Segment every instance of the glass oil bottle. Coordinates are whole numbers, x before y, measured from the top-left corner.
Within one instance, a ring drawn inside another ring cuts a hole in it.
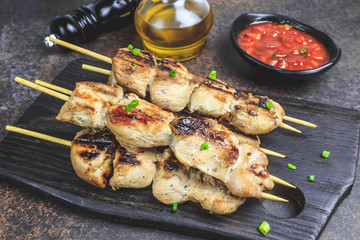
[[[143,41],[143,45],[144,49],[155,54],[157,59],[170,58],[180,61],[185,61],[193,58],[199,55],[205,48],[207,44],[207,36],[212,26],[213,20],[213,14],[209,3],[205,0],[145,0],[139,4],[135,12],[134,22],[136,29]]]

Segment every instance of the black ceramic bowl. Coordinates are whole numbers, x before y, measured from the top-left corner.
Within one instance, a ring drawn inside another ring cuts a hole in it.
[[[241,15],[231,24],[230,37],[235,48],[243,59],[258,70],[266,74],[270,74],[274,76],[299,79],[307,79],[309,78],[325,72],[335,65],[339,61],[341,54],[341,50],[329,36],[322,32],[312,27],[286,16],[275,14],[264,14],[246,13]],[[245,52],[239,45],[237,41],[237,38],[240,32],[248,26],[258,22],[273,22],[281,24],[287,24],[312,36],[324,45],[329,55],[329,61],[320,67],[308,70],[287,70],[271,66],[259,60]]]

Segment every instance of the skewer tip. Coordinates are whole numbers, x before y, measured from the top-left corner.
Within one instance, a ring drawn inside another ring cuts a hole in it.
[[[285,129],[299,133],[303,133],[301,131],[287,124],[283,123],[282,123],[278,126],[284,128]]]
[[[295,188],[296,190],[297,187],[277,177],[272,175],[270,175],[270,179],[274,182],[278,184],[293,188]]]
[[[261,198],[272,200],[277,201],[285,202],[289,202],[289,200],[282,198],[279,197],[271,194],[262,192],[261,194]]]

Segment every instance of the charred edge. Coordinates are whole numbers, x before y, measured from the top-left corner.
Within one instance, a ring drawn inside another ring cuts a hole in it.
[[[153,122],[159,120],[161,120],[159,115],[156,115],[156,114],[152,116],[148,115],[140,110],[141,109],[133,108],[131,112],[127,112],[126,110],[126,106],[122,105],[117,107],[108,113],[110,119],[112,123],[125,123],[123,124],[129,123],[130,120],[135,120],[143,124],[148,124],[149,122]]]
[[[245,92],[241,91],[240,91],[236,93],[235,92],[234,96],[236,99],[240,99],[247,100],[249,98],[247,94]]]
[[[268,110],[267,105],[266,107],[267,100],[268,102],[268,97],[256,96],[253,97],[259,100],[257,101],[252,101],[247,104],[249,104],[257,106],[265,109]]]
[[[237,96],[233,93],[234,92],[228,91],[220,87],[216,87],[213,83],[217,83],[222,85],[226,87],[226,89],[230,89],[229,88],[226,84],[220,82],[207,79],[203,82],[207,87],[208,87],[212,89],[226,93],[232,95]]]
[[[156,64],[152,53],[145,51],[141,50],[139,55],[135,56],[132,52],[132,50],[126,50],[122,49],[118,51],[118,53],[115,57],[115,58],[125,56],[128,58],[133,59],[135,59],[135,61],[140,62],[146,65],[151,67],[155,67]]]
[[[262,168],[260,164],[252,164],[251,167],[251,171],[256,175],[263,178],[267,178],[269,175],[268,171],[267,170]],[[249,156],[249,153],[248,154]]]
[[[97,133],[96,132],[92,133],[86,133],[81,135],[76,139],[73,141],[77,144],[79,144],[86,147],[88,149],[83,151],[80,154],[81,157],[87,160],[90,160],[96,157],[101,153],[99,152],[106,150],[107,155],[108,154],[112,154],[113,153],[116,146],[116,142],[113,135],[112,134],[108,132],[104,133],[105,132],[101,132]]]
[[[176,158],[172,157],[171,157],[167,159],[166,159],[163,164],[163,169],[168,172],[169,172],[180,169],[182,165]]]
[[[210,122],[205,120],[196,119],[189,117],[184,117],[176,120],[171,124],[175,131],[176,136],[177,135],[184,135],[184,136],[197,134],[195,133],[199,132],[203,133],[206,128],[210,128],[214,125]]]
[[[123,164],[134,165],[139,165],[142,163],[136,159],[136,154],[127,152],[126,149],[120,146],[118,148],[119,153],[119,157],[118,159],[119,163]]]
[[[179,63],[175,60],[169,59],[163,59],[158,66],[161,70],[166,71],[170,71],[173,69],[170,67],[178,68],[177,64]]]

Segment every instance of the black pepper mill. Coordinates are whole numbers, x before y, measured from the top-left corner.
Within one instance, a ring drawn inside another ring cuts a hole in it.
[[[50,25],[50,33],[57,38],[73,44],[78,44],[90,42],[96,39],[101,32],[105,29],[111,30],[118,29],[132,21],[133,21],[133,14],[137,6],[141,0],[99,0],[89,5],[83,6],[75,10],[70,14],[67,14],[63,16],[58,16],[53,19]],[[50,47],[52,46],[47,37],[45,40],[45,44]]]

